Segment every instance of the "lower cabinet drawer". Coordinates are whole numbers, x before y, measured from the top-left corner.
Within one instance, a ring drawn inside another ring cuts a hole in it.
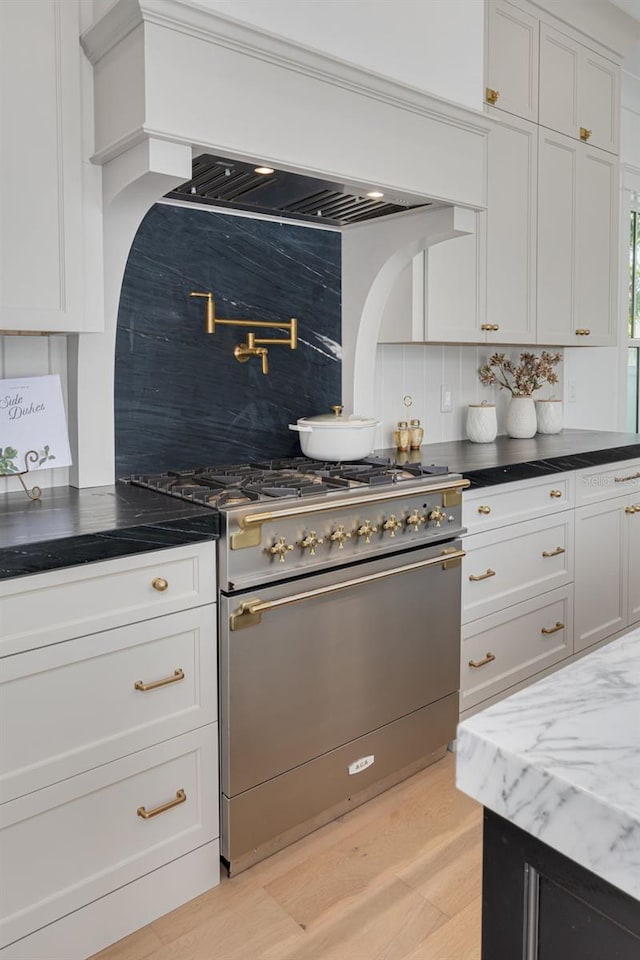
[[[216,605],[212,604],[55,645],[0,660],[0,804],[217,720]]]
[[[215,723],[0,806],[0,948],[208,842],[218,835],[217,727]]]
[[[574,581],[573,549],[574,537],[574,510],[569,510],[557,515],[511,525],[502,529],[465,538],[464,547],[466,554],[462,567],[462,621],[466,622],[480,618],[544,592],[561,587]]]
[[[469,624],[462,629],[460,711],[464,711],[573,654],[572,637],[573,585],[568,585]]]

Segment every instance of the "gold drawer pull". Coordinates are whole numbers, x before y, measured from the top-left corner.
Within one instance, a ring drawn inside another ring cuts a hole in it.
[[[541,633],[545,635],[549,635],[559,631],[563,629],[565,625],[561,622],[557,621],[554,627],[550,628],[545,627],[541,628]]]
[[[140,806],[137,810],[137,815],[145,820],[150,819],[167,811],[172,808],[177,806],[185,802],[187,798],[185,791],[183,789],[179,789],[176,793],[175,799],[174,799],[151,810],[147,810],[144,806]]]
[[[479,668],[495,660],[496,656],[490,652],[488,652],[483,659],[479,661],[470,660],[468,663],[469,666],[473,668]]]
[[[563,495],[561,490],[552,489],[550,492],[550,497],[555,498],[561,498]]]
[[[161,577],[156,577],[152,580],[151,584],[154,589],[160,592],[163,592],[167,590],[169,585],[167,580]]]
[[[588,129],[584,127],[580,127],[580,139],[585,142],[589,140],[592,135],[592,130]]]
[[[640,472],[636,472],[635,474],[627,476],[619,477],[614,477],[614,482],[618,483],[629,482],[633,481],[640,478]]]
[[[481,581],[495,576],[496,572],[492,569],[488,568],[484,574],[478,575],[469,575],[469,580],[473,582]]]
[[[182,669],[179,668],[175,670],[173,675],[160,680],[148,683],[144,683],[143,681],[135,681],[133,689],[144,692],[162,687],[182,680],[186,677]]]
[[[500,97],[500,91],[487,87],[485,91],[485,98],[488,103],[494,106]]]
[[[486,505],[480,505],[478,508],[478,513],[485,515],[489,515],[491,512],[491,507]]]
[[[543,551],[542,556],[544,558],[548,558],[560,555],[566,553],[565,548],[558,546],[555,550],[551,551]]]

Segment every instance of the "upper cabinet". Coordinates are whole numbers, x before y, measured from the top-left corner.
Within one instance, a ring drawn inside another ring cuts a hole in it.
[[[100,311],[85,310],[85,284],[87,248],[93,250],[94,235],[87,245],[83,222],[83,174],[81,132],[79,13],[77,0],[1,0],[0,13],[0,332],[71,332],[101,328]],[[84,179],[92,182],[91,172]]]
[[[619,153],[619,69],[616,64],[549,25],[542,24],[540,34],[539,121],[541,125],[613,153]]]
[[[492,0],[487,7],[487,24],[485,54],[487,68],[486,73],[485,101],[498,109],[535,122],[538,118],[539,20],[505,0]]]

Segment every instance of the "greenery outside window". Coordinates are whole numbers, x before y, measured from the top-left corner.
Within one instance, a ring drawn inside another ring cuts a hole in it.
[[[640,195],[636,194],[633,199],[630,221],[629,270],[629,302],[628,325],[629,346],[628,355],[628,383],[627,428],[630,432],[640,432]]]

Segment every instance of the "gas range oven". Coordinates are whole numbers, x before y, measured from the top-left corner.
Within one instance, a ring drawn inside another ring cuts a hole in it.
[[[303,458],[216,466],[128,478],[130,482],[219,510],[223,532],[218,543],[221,796],[221,850],[231,874],[239,871],[439,758],[455,735],[458,712],[460,629],[461,499],[468,481],[444,468],[372,457],[351,464],[319,463]]]

